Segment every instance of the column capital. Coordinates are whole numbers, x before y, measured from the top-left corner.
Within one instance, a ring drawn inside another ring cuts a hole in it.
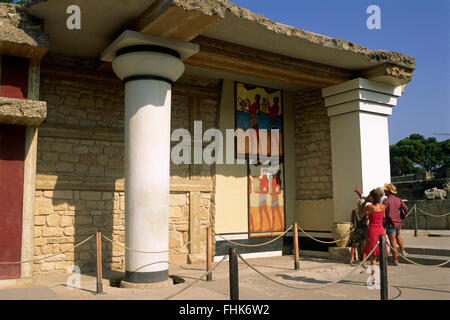
[[[324,99],[327,110],[328,116],[332,117],[335,116],[356,111],[372,113],[383,115],[392,115],[392,108],[396,105],[398,97],[402,95],[403,86],[394,86],[361,78],[356,78],[346,82],[333,86],[322,89],[322,96]]]
[[[132,80],[143,79],[152,79],[165,81],[171,83],[177,80],[183,73],[185,68],[182,60],[186,59],[199,51],[199,46],[196,44],[144,34],[139,32],[129,30],[125,30],[117,39],[113,41],[109,47],[104,50],[101,56],[102,61],[112,62],[112,67],[117,76],[125,82]]]

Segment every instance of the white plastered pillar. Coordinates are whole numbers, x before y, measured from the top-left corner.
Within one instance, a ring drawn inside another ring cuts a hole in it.
[[[402,88],[361,78],[357,78],[344,83],[323,89],[322,94],[330,121],[332,162],[334,222],[349,221],[351,212],[356,205],[357,197],[353,190],[357,186],[366,195],[374,188],[382,186],[390,181],[389,139],[388,130],[388,116],[392,114],[392,107],[396,106],[397,98],[402,94]]]
[[[172,84],[183,74],[185,68],[182,60],[198,51],[198,46],[194,44],[151,36],[127,30],[106,49],[102,56],[103,60],[112,62],[113,70],[124,83],[125,89],[125,218],[126,246],[135,250],[159,253],[148,253],[126,250],[126,283],[155,283],[168,281],[169,253],[169,212],[171,101]]]

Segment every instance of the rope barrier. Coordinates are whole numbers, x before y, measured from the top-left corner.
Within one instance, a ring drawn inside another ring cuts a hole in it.
[[[151,254],[164,253],[166,253],[170,251],[170,249],[166,250],[158,251],[148,251],[133,249],[121,244],[122,243],[113,240],[109,238],[104,235],[102,235],[105,239],[111,243],[123,248],[126,250],[134,252]],[[185,244],[186,246],[192,242],[190,241]]]
[[[388,243],[389,247],[396,253],[407,261],[418,266],[429,267],[441,267],[449,263],[450,263],[450,259],[444,262],[437,265],[426,265],[417,263],[409,259],[402,254],[400,253],[392,247],[390,243]]]
[[[258,270],[253,266],[246,261],[239,253],[238,257],[249,267],[263,277],[273,282],[282,286],[294,289],[303,290],[311,290],[318,289],[330,286],[335,284],[341,281],[345,278],[357,271],[367,260],[373,253],[379,244],[379,240],[374,247],[362,262],[358,265],[350,272],[344,276],[337,279],[329,283],[323,285],[312,287],[299,287],[286,284],[272,278],[264,274]]]
[[[314,241],[326,244],[331,244],[336,243],[346,238],[350,233],[354,231],[355,228],[354,227],[350,228],[348,232],[341,238],[337,240],[333,241],[323,241],[316,238],[315,238],[306,232],[299,226],[298,225],[299,230]]]
[[[74,249],[79,246],[80,246],[95,236],[96,235],[91,235],[91,236],[82,241],[76,245],[72,246],[72,247],[65,250],[59,253],[51,255],[46,257],[30,260],[26,261],[8,262],[0,262],[0,265],[16,264],[29,263],[33,263],[39,261],[45,260],[62,254],[70,250]]]
[[[263,243],[257,244],[241,244],[228,239],[219,234],[216,234],[213,230],[214,235],[218,236],[224,240],[234,245],[244,247],[257,247],[266,245],[271,243],[277,240],[286,234],[291,228],[292,230],[293,225],[291,225],[287,230],[277,237],[273,239]]]
[[[175,296],[180,294],[185,291],[191,287],[199,281],[209,273],[213,271],[224,261],[225,261],[228,256],[226,254],[222,259],[222,260],[217,263],[211,270],[212,271],[207,271],[200,276],[200,277],[196,279],[190,284],[186,287],[176,293],[169,296],[163,299],[164,300],[168,300],[174,297]]]
[[[417,207],[416,208],[424,214],[428,216],[435,217],[444,217],[450,215],[450,212],[447,213],[442,215],[433,215],[428,213]]]
[[[405,219],[411,214],[414,209],[414,208],[415,207],[411,208],[409,212],[406,214],[404,219]]]

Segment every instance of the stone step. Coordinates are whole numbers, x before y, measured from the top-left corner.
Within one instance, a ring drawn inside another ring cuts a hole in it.
[[[447,257],[450,258],[450,248],[438,248],[414,247],[410,247],[406,246],[405,249],[408,254],[418,255],[435,256]]]
[[[437,265],[446,261],[450,260],[450,257],[442,256],[434,256],[424,255],[412,254],[408,254],[407,258],[419,264],[426,265]],[[411,264],[411,263],[400,256],[399,257],[399,262],[402,263],[407,264]],[[391,254],[388,258],[389,263],[390,262],[394,262],[393,261]],[[441,267],[443,267],[450,268],[450,262]]]
[[[450,237],[450,233],[429,233],[431,232],[427,233],[427,236],[430,237]]]
[[[450,230],[418,230],[417,232],[417,236],[420,237],[450,237]],[[408,229],[402,229],[401,231],[401,235],[403,236],[414,237],[414,230]]]

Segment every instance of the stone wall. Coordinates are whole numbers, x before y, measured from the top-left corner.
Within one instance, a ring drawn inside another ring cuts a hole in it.
[[[330,199],[333,197],[332,180],[331,147],[330,124],[320,89],[307,89],[298,92],[294,100],[296,129],[295,133],[296,149],[296,200],[313,200]]]
[[[450,201],[448,197],[448,186],[450,182],[450,178],[434,178],[430,173],[421,173],[402,176],[395,176],[390,179],[395,185],[398,192],[397,196],[405,200],[409,209],[413,209],[414,203],[419,208],[431,215],[437,216],[444,215],[450,211]],[[450,216],[436,217],[432,217],[423,213],[423,212],[417,209],[417,227],[421,230],[450,230]],[[440,199],[426,200],[425,190],[435,188],[447,190],[447,199]],[[415,229],[415,222],[414,211],[406,219],[404,229]]]
[[[34,258],[41,258],[50,254],[68,250],[62,255],[34,264],[34,273],[62,271],[75,264],[88,273],[95,267],[95,240],[90,241],[72,250],[72,246],[98,231],[124,246],[125,236],[125,218],[123,121],[124,115],[124,92],[122,83],[112,74],[95,71],[96,63],[90,60],[50,55],[44,59],[41,69],[41,100],[48,102],[48,118],[39,130],[36,188],[36,202],[34,244]],[[208,166],[171,165],[170,226],[170,261],[177,263],[186,262],[190,248],[187,244],[193,235],[190,225],[190,212],[192,207],[198,206],[201,229],[196,239],[200,242],[200,253],[205,252],[206,229],[214,215],[213,195],[214,167]],[[204,129],[216,126],[217,108],[219,82],[185,76],[176,83],[173,89],[172,110],[172,129],[179,128],[191,129],[194,120],[204,120]],[[124,249],[120,246],[103,241],[104,268],[124,270]],[[190,203],[190,193],[195,186],[195,192],[200,192],[199,204]]]
[[[450,199],[437,199],[435,200],[408,200],[406,204],[408,208],[408,213],[416,204],[417,210],[417,228],[420,230],[450,230],[450,215],[444,216],[450,212]],[[414,210],[407,218],[404,224],[404,229],[415,229],[415,223]],[[423,211],[429,214],[428,215],[423,213]]]

